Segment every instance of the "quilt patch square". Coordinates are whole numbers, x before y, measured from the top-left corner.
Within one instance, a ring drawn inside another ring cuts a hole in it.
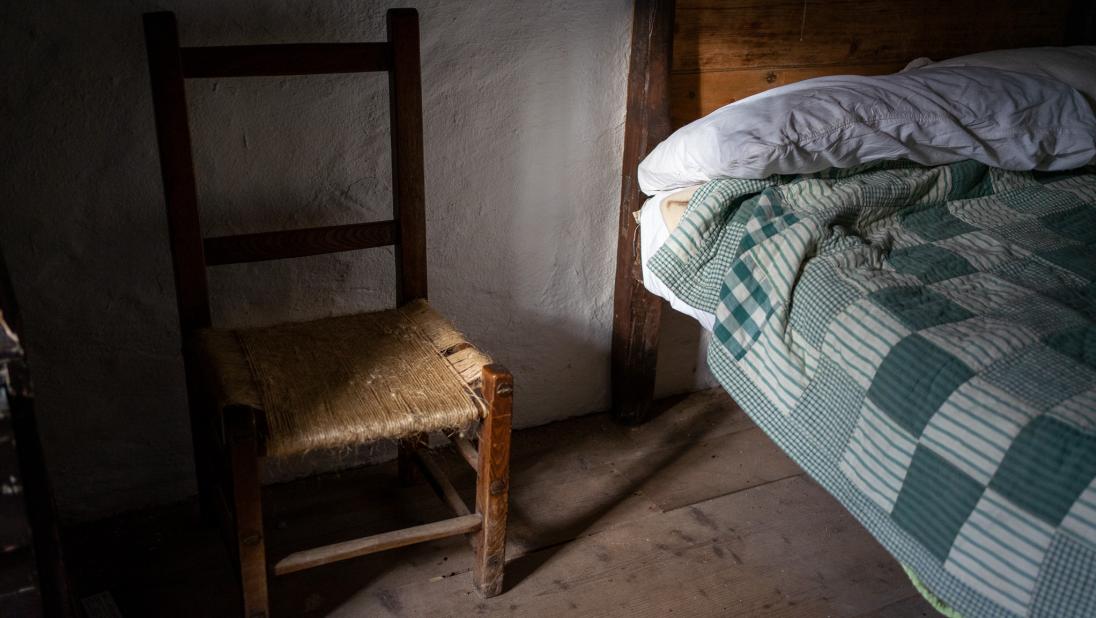
[[[1069,535],[1059,534],[1054,539],[1048,551],[1032,605],[1032,618],[1060,618],[1066,616],[1096,616],[1096,550],[1079,542]]]
[[[728,274],[723,286],[722,299],[716,309],[715,315],[717,322],[713,330],[717,338],[728,347],[736,360],[741,359],[753,343],[760,336],[762,326],[773,310],[771,299],[771,287],[765,279],[756,278],[750,261],[747,257],[735,263]]]
[[[1019,434],[1009,450],[989,486],[1003,496],[1052,526],[1058,526],[1081,494],[1096,476],[1096,436],[1048,415],[1034,418]]]
[[[1041,218],[1042,225],[1064,237],[1086,244],[1096,244],[1096,209],[1092,205],[1080,204],[1078,206],[1063,211],[1052,213]]]
[[[950,212],[958,219],[978,229],[990,229],[1000,226],[1035,219],[1035,215],[1018,212],[1007,205],[995,196],[990,196],[965,199],[953,202],[950,207]]]
[[[1060,529],[1073,535],[1094,553],[1096,553],[1096,478],[1094,478],[1076,500],[1060,524]]]
[[[890,512],[896,501],[917,446],[916,439],[870,401],[866,401],[859,421],[850,439],[840,464],[840,469],[852,483],[885,510]]]
[[[935,204],[928,207],[906,213],[901,218],[902,225],[911,230],[927,241],[936,241],[971,232],[976,228],[952,215],[949,211],[946,204]]]
[[[1048,263],[1042,259],[1032,256],[1013,262],[999,265],[991,270],[992,275],[1021,289],[1036,291],[1071,308],[1080,309],[1096,306],[1096,292],[1090,297],[1086,292],[1086,287],[1090,285],[1086,280],[1074,274]]]
[[[887,259],[897,272],[914,275],[927,284],[963,276],[976,272],[975,268],[964,258],[939,246],[931,244],[924,244],[907,248],[897,249],[891,252]]]
[[[1038,410],[976,376],[958,388],[931,418],[921,437],[921,442],[969,476],[984,485],[988,484],[996,472],[1015,438],[1031,419],[1039,414]]]
[[[920,331],[918,333],[943,350],[957,358],[974,371],[980,372],[996,362],[1038,342],[1038,336],[1032,329],[1020,324],[990,317],[980,316],[959,322],[951,322]]]
[[[1027,613],[1045,555],[1053,539],[1054,529],[1041,520],[1019,509],[1008,500],[992,490],[986,490],[957,535],[945,564],[945,569],[986,596],[997,600],[1008,609],[1020,615]]]
[[[874,379],[877,371],[893,347],[913,332],[907,327],[870,301],[860,300],[848,306],[838,318],[831,321],[822,346],[823,353],[834,359],[840,359],[847,373],[866,391]]]
[[[980,272],[985,272],[1009,263],[1023,260],[1030,256],[1030,252],[1014,244],[1002,242],[998,239],[982,231],[975,231],[950,238],[937,242],[939,246],[951,252],[964,258]]]
[[[1091,169],[1087,170],[1082,169],[1074,173],[1067,172],[1047,182],[1046,186],[1051,189],[1070,193],[1083,202],[1090,204],[1096,204],[1096,185],[1092,181],[1092,174]]]
[[[1039,252],[1039,256],[1052,264],[1084,278],[1088,282],[1096,281],[1096,254],[1090,246],[1080,245],[1071,245],[1054,250]]]
[[[1049,414],[1085,431],[1096,432],[1096,383],[1092,388],[1081,392],[1061,401],[1050,410]]]
[[[1068,191],[1048,190],[1043,186],[1034,182],[1030,185],[1002,192],[998,195],[1004,203],[1014,210],[1038,216],[1043,216],[1072,209],[1082,204],[1078,197]]]
[[[984,490],[982,485],[964,474],[924,445],[920,445],[916,450],[902,487],[891,514],[896,524],[915,538],[940,561],[946,560],[952,545],[962,526],[976,506]]]
[[[1096,382],[1096,371],[1080,364],[1064,363],[1058,353],[1039,343],[1007,357],[990,366],[982,375],[985,380],[1043,410],[1049,410],[1059,403],[1091,388]]]
[[[917,331],[941,324],[965,320],[975,316],[971,312],[940,294],[928,288],[915,286],[881,289],[868,296],[880,306],[887,310],[910,330]]]
[[[1089,324],[1080,327],[1058,332],[1047,336],[1043,341],[1048,347],[1076,361],[1096,370],[1096,326]]]
[[[1077,242],[1070,238],[1059,234],[1049,229],[1038,218],[1007,223],[999,223],[987,229],[990,234],[1000,239],[1000,242],[1010,242],[1031,251],[1050,251],[1071,246],[1076,246]]]
[[[880,366],[868,391],[868,398],[899,425],[915,437],[920,437],[928,422],[946,400],[963,384],[976,375],[967,366],[923,337],[915,334],[904,339],[893,348]]]

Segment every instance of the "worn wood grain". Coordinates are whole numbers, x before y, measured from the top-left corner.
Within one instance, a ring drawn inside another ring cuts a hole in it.
[[[627,477],[643,479],[636,483],[637,490],[641,492],[662,510],[667,511],[738,491],[801,474],[802,470],[792,461],[782,456],[779,447],[763,436],[760,428],[752,427],[741,432],[702,440],[683,449],[678,446],[670,446],[654,449],[642,449],[623,455],[616,465]],[[679,483],[686,470],[692,479],[691,483]],[[657,474],[648,468],[658,466]]]
[[[621,526],[550,552],[548,559],[533,553],[510,565],[513,571],[522,571],[525,560],[534,565],[535,576],[521,581],[506,595],[485,602],[458,594],[466,580],[459,576],[434,582],[414,583],[358,597],[331,616],[348,616],[399,607],[401,615],[424,615],[436,610],[442,598],[453,615],[661,616],[669,613],[698,616],[849,616],[871,611],[908,597],[913,590],[901,569],[826,493],[805,478],[798,476]]]
[[[1075,43],[1091,37],[1093,10],[1077,0],[1058,0],[1036,3],[1019,0],[904,0],[864,2],[855,0],[814,1],[784,0],[761,2],[754,0],[681,0],[676,7],[670,94],[672,123],[676,128],[727,104],[774,87],[817,76],[843,74],[883,74],[899,70],[914,58],[924,56],[939,59],[994,49]]]
[[[861,614],[855,618],[935,618],[941,615],[919,594],[915,593],[910,596],[887,605]]]
[[[464,538],[450,537],[277,578],[270,592],[276,615],[326,616],[383,615],[558,615],[560,611],[615,616],[678,614],[703,616],[748,615],[724,610],[723,600],[746,599],[740,607],[770,616],[858,615],[895,605],[915,593],[890,559],[838,504],[814,488],[796,498],[797,492],[762,490],[787,481],[758,486],[666,512],[658,508],[636,484],[675,486],[706,485],[713,468],[685,465],[692,450],[730,435],[766,442],[721,390],[676,400],[649,424],[634,428],[622,427],[601,414],[515,432],[511,473],[511,529],[506,594],[483,601],[470,592],[472,559]],[[95,590],[112,589],[125,615],[187,616],[231,614],[234,590],[216,536],[194,526],[186,507],[130,515],[77,530],[73,540],[81,583]],[[265,492],[276,545],[304,547],[385,531],[425,518],[445,518],[446,508],[423,482],[404,488],[394,484],[395,461],[385,464],[268,487]],[[439,462],[466,498],[474,476],[462,458],[450,452]],[[630,455],[638,449],[674,457],[682,465],[638,465]],[[759,451],[758,468],[784,466],[782,453]],[[713,520],[719,531],[705,532],[692,508]],[[674,529],[695,539],[686,543]],[[736,565],[730,549],[745,563]],[[712,545],[724,553],[718,560]]]
[[[502,592],[505,561],[507,520],[509,508],[510,478],[511,422],[514,386],[512,374],[500,364],[489,364],[482,370],[483,394],[488,409],[480,428],[475,510],[483,516],[483,526],[474,542],[473,585],[485,597],[494,596]]]
[[[632,214],[641,207],[643,200],[636,177],[636,169],[640,161],[661,141],[670,134],[669,97],[669,74],[672,50],[674,0],[636,0],[633,17],[622,165],[621,201],[619,209],[611,361],[612,402],[614,419],[626,424],[636,424],[649,419],[657,363],[658,331],[662,301],[648,292],[642,285],[637,250],[637,227]]]
[[[992,49],[1063,44],[1066,40],[1068,17],[1074,0],[1048,0],[1036,3],[1025,0],[889,0],[883,1],[843,0],[810,1],[794,0],[723,0],[679,1],[675,17],[673,71],[816,66],[831,64],[904,63],[921,55],[938,59]]]

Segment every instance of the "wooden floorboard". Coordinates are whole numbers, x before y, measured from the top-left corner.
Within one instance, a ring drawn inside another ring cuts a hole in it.
[[[461,616],[473,614],[531,616],[568,614],[593,616],[678,615],[865,616],[930,616],[932,611],[917,595],[895,562],[824,492],[806,478],[721,391],[712,391],[662,402],[663,413],[647,424],[629,429],[615,424],[605,415],[593,415],[514,433],[507,592],[486,602],[471,592],[471,556],[465,538],[442,539],[275,578],[271,591],[275,616]],[[70,534],[78,590],[83,596],[109,590],[125,616],[229,616],[236,612],[233,578],[216,533],[197,527],[194,505],[185,504],[136,513],[81,527]],[[424,482],[399,488],[392,463],[266,487],[271,555],[275,560],[294,550],[449,517],[451,513]],[[470,505],[474,481],[470,468],[455,452],[441,452],[438,462]]]
[[[804,477],[799,476],[720,497],[622,526],[574,542],[528,554],[511,566],[518,578],[506,595],[485,601],[465,593],[471,581],[467,574],[433,582],[428,581],[364,592],[334,609],[332,616],[375,615],[424,615],[443,606],[450,615],[613,616],[661,616],[670,613],[710,616],[852,616],[884,607],[909,596],[911,588],[900,568],[826,493]]]

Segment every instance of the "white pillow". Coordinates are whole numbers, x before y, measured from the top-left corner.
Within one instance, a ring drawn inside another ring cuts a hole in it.
[[[637,169],[640,188],[647,194],[699,184],[717,177],[763,178],[773,174],[811,173],[832,167],[845,168],[877,160],[907,159],[923,165],[939,165],[969,158],[1009,170],[1061,170],[1081,167],[1096,159],[1096,119],[1082,96],[1063,82],[1027,74],[980,67],[927,68],[886,76],[831,76],[806,80],[771,90],[734,102],[676,131],[650,153]]]
[[[1088,100],[1091,105],[1096,106],[1096,46],[1074,46],[1072,47],[1041,47],[991,51],[952,58],[935,63],[926,58],[920,58],[911,62],[903,71],[919,68],[931,68],[965,66],[987,67],[1026,73],[1052,78],[1064,82],[1082,93]]]

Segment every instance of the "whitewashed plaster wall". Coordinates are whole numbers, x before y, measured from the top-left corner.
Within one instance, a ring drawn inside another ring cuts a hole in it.
[[[82,519],[185,496],[193,491],[189,437],[169,255],[140,15],[149,10],[175,10],[185,45],[374,40],[384,38],[384,9],[413,4],[421,13],[430,294],[432,302],[515,373],[517,385],[516,425],[523,427],[607,408],[614,253],[632,0],[316,1],[201,0],[106,2],[4,2],[0,8],[0,50],[3,66],[0,238],[23,309],[46,451],[64,518]],[[208,234],[238,233],[386,218],[390,208],[386,77],[381,75],[190,81],[191,118],[204,228]],[[255,325],[380,308],[393,302],[392,252],[380,249],[284,262],[225,267],[210,272],[216,322],[229,325]],[[687,390],[711,378],[693,376],[698,363],[696,326],[670,319],[660,393]]]

